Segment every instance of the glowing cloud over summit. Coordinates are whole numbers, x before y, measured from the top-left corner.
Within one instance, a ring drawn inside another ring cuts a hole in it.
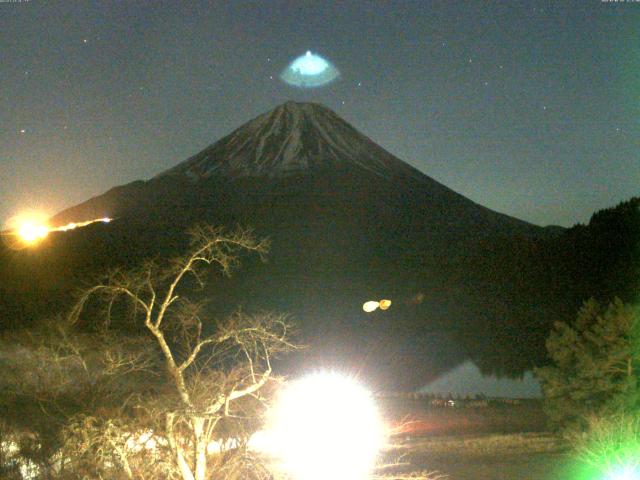
[[[290,85],[303,88],[314,88],[324,86],[339,77],[340,73],[336,67],[332,65],[329,61],[320,56],[309,51],[304,55],[300,56],[293,60],[281,74],[280,77],[284,82]]]

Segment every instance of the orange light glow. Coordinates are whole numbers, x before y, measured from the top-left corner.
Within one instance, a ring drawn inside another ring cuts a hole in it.
[[[391,300],[385,299],[384,299],[379,302],[379,308],[382,310],[387,310],[391,305]]]
[[[52,232],[65,232],[99,222],[104,223],[109,223],[112,219],[108,217],[101,218],[80,222],[71,222],[65,225],[53,227],[48,224],[47,217],[43,214],[34,212],[30,212],[15,216],[7,222],[8,232],[14,239],[9,246],[17,248],[34,246],[43,240]]]
[[[7,230],[3,236],[11,248],[21,248],[34,245],[46,238],[50,230],[47,220],[47,216],[43,213],[35,211],[28,211],[15,216],[8,220],[6,225]]]
[[[20,237],[25,243],[31,244],[43,239],[47,236],[49,232],[49,228],[45,225],[32,222],[28,221],[21,224],[17,231],[17,233]]]

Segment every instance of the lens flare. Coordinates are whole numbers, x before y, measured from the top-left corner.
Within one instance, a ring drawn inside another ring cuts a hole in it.
[[[391,300],[383,299],[379,301],[368,301],[363,304],[363,310],[367,313],[371,313],[379,308],[383,311],[389,309],[392,303]]]
[[[274,453],[282,460],[284,469],[297,480],[363,480],[368,478],[374,466],[378,453],[384,442],[384,428],[372,396],[368,391],[352,379],[337,373],[317,373],[288,384],[281,393],[278,403],[273,413],[272,426],[269,433],[273,443]]]
[[[379,301],[379,307],[381,310],[385,310],[389,309],[392,303],[391,300],[385,299]]]

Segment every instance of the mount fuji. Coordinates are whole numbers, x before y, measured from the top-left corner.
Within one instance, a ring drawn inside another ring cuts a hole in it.
[[[206,195],[213,197],[216,193],[209,185],[234,185],[234,189],[245,190],[247,194],[306,193],[302,187],[310,187],[306,192],[310,194],[337,195],[351,188],[353,192],[370,197],[366,190],[392,190],[397,193],[381,201],[387,205],[400,198],[406,204],[420,208],[431,217],[451,217],[445,221],[449,228],[469,230],[469,223],[479,229],[472,233],[479,235],[497,233],[539,233],[539,228],[525,222],[493,211],[474,203],[432,179],[386,151],[327,108],[318,104],[289,101],[250,121],[189,159],[145,182],[137,182],[111,190],[103,195],[61,212],[51,220],[56,223],[94,215],[98,212],[116,216],[128,216],[140,206],[147,210],[149,205],[140,201],[139,196],[149,200],[155,197],[164,207],[172,207],[160,198],[174,191],[177,196],[185,196],[184,186],[189,184],[188,190],[209,190]],[[437,222],[429,229],[435,233],[442,230]],[[132,194],[130,201],[122,198]]]
[[[548,326],[537,321],[544,289],[538,284],[540,297],[529,296],[530,267],[513,247],[523,239],[546,238],[558,233],[482,207],[393,156],[324,106],[318,104],[287,102],[253,119],[182,163],[149,179],[120,186],[54,216],[50,222],[55,225],[109,216],[116,219],[108,225],[94,225],[75,231],[51,236],[38,252],[18,261],[23,268],[1,276],[13,279],[8,284],[35,307],[12,306],[22,311],[52,310],[52,298],[62,298],[79,280],[114,266],[131,266],[147,257],[167,257],[186,246],[186,229],[198,221],[231,227],[236,224],[253,227],[257,236],[271,238],[272,248],[266,264],[248,259],[232,280],[213,284],[207,293],[214,316],[221,315],[242,305],[246,309],[288,311],[300,326],[301,340],[310,347],[296,359],[296,365],[349,369],[364,376],[382,388],[417,388],[468,358],[497,372],[518,373],[527,369],[541,357]],[[392,299],[391,309],[367,314],[361,310],[365,300]]]

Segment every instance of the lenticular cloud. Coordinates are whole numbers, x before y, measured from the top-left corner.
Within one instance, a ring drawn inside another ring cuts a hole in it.
[[[335,66],[320,56],[313,53],[307,50],[306,54],[299,57],[292,61],[288,66],[281,74],[280,78],[286,83],[293,86],[305,88],[314,88],[324,86],[339,77],[340,73]]]

